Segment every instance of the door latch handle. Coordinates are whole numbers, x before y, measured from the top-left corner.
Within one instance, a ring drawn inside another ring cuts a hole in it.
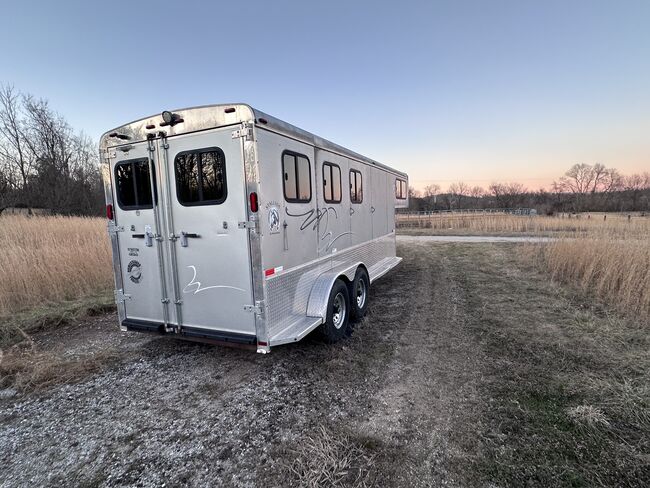
[[[356,212],[355,211],[351,206],[350,208],[350,215],[352,215]]]
[[[187,247],[188,245],[188,238],[200,238],[200,235],[195,233],[189,233],[182,231],[181,230],[180,241],[182,247]]]
[[[375,211],[375,207],[371,207],[371,213],[374,213]]]
[[[153,243],[153,239],[154,235],[153,236],[152,228],[150,225],[146,225],[144,231],[145,229],[145,236],[144,234],[145,242],[145,246],[148,247],[152,247]]]

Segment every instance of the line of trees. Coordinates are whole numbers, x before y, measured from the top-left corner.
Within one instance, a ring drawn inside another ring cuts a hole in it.
[[[99,170],[97,145],[86,135],[75,132],[64,118],[50,107],[47,101],[17,91],[11,86],[0,86],[0,211],[7,207],[32,207],[49,209],[57,213],[87,215],[100,215],[103,208],[103,189]]]
[[[573,165],[566,173],[552,184],[549,190],[529,191],[523,184],[515,182],[493,182],[485,189],[479,186],[471,186],[463,182],[452,183],[446,191],[442,191],[440,185],[432,184],[425,187],[422,193],[410,187],[410,209],[423,211],[483,208],[514,208],[518,207],[535,208],[541,213],[599,211],[650,211],[650,173],[646,172],[638,174],[622,175],[614,168],[608,168],[599,163],[592,165],[582,163]]]
[[[64,118],[50,107],[47,101],[17,91],[11,86],[0,86],[0,210],[9,207],[45,208],[56,213],[84,215],[99,215],[103,212],[104,198],[99,166],[97,145],[83,133],[76,133]],[[427,185],[422,193],[410,188],[411,210],[444,210],[478,208],[507,208],[522,207],[535,208],[541,213],[595,211],[650,211],[650,173],[622,175],[614,168],[608,168],[601,164],[575,164],[547,190],[530,191],[521,183],[493,182],[486,189],[461,182],[452,183],[444,192],[438,184]]]

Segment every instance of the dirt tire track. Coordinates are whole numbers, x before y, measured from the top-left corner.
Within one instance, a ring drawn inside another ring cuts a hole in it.
[[[474,386],[480,371],[480,354],[464,329],[463,300],[454,281],[451,263],[443,259],[432,261],[430,246],[407,244],[398,248],[405,261],[394,271],[373,286],[369,311],[351,339],[329,347],[310,337],[298,344],[277,348],[267,357],[250,352],[138,335],[124,337],[104,316],[102,326],[87,328],[94,349],[101,349],[101,340],[129,351],[121,365],[76,384],[65,385],[22,397],[0,400],[0,486],[34,485],[43,486],[161,486],[297,486],[302,483],[286,467],[302,454],[305,436],[317,436],[321,428],[363,453],[357,462],[372,459],[372,464],[354,466],[355,476],[341,485],[355,484],[358,479],[387,486],[433,486],[462,484],[465,477],[459,464],[477,448],[463,433],[476,428],[477,413],[466,405],[474,405]]]
[[[394,486],[422,486],[465,485],[469,480],[461,465],[478,447],[470,440],[480,417],[477,399],[477,384],[481,376],[481,351],[465,327],[468,320],[461,290],[453,277],[452,265],[446,257],[431,263],[430,245],[419,244],[401,247],[405,265],[400,271],[410,281],[404,284],[410,291],[408,302],[401,304],[399,298],[386,305],[399,307],[405,318],[396,325],[396,348],[383,388],[377,395],[377,406],[368,422],[369,430],[387,442],[397,444],[403,452],[401,456],[405,462],[397,470],[393,459]],[[389,466],[383,466],[384,470],[390,472]]]

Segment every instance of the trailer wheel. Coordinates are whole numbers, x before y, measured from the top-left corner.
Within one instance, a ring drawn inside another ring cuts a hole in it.
[[[354,320],[361,320],[364,316],[367,310],[369,299],[370,282],[368,274],[364,268],[359,267],[350,288],[351,316]]]
[[[327,343],[335,343],[350,333],[350,302],[348,289],[344,282],[339,279],[335,281],[329,296],[326,321],[320,327],[320,334]]]

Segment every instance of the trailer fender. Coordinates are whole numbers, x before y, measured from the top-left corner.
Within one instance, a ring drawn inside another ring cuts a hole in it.
[[[326,320],[328,302],[330,293],[335,282],[339,278],[344,277],[347,282],[353,282],[357,268],[363,264],[360,261],[352,265],[344,265],[340,267],[332,269],[321,274],[316,280],[312,286],[308,302],[307,311],[307,316],[312,317],[319,317]]]

